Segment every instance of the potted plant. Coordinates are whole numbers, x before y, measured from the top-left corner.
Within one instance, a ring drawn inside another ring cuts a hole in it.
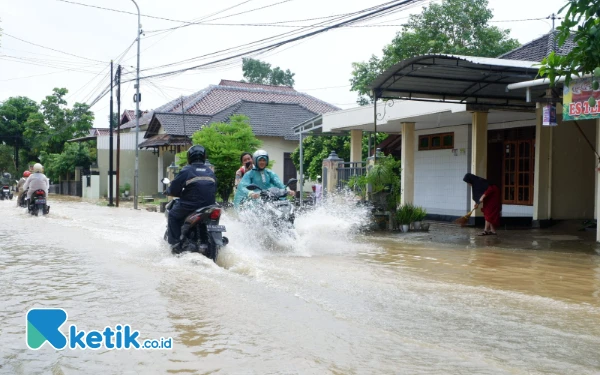
[[[413,220],[414,210],[414,206],[410,204],[403,205],[397,210],[396,217],[398,223],[401,227],[403,232],[408,232],[410,224]]]
[[[124,197],[129,197],[130,193],[131,185],[129,183],[125,183],[124,188]]]
[[[422,227],[421,223],[423,219],[425,219],[427,212],[423,207],[419,206],[418,206],[414,208],[413,223],[413,228],[416,230],[421,230]]]
[[[392,155],[379,158],[376,164],[369,169],[366,175],[366,182],[370,185],[371,189],[370,198],[375,206],[384,211],[390,211],[394,216],[400,197],[400,168],[401,162],[394,159]]]
[[[356,192],[360,197],[363,202],[366,200],[367,188],[368,183],[366,175],[357,175],[351,177],[347,182],[348,187],[352,190]]]

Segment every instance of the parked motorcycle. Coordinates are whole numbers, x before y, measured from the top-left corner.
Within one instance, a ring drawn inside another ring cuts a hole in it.
[[[3,184],[0,193],[0,200],[8,199],[12,200],[13,196],[10,186],[6,184]]]
[[[39,190],[34,191],[31,197],[31,200],[28,205],[28,211],[31,215],[38,216],[41,214],[46,215],[49,213],[50,208],[47,204],[46,194],[44,190],[39,189]]]
[[[250,205],[260,218],[267,223],[271,223],[274,227],[281,227],[282,225],[290,229],[294,228],[295,212],[294,206],[287,198],[288,194],[287,190],[274,187],[264,190],[254,184],[250,184],[246,188],[252,191],[258,191],[263,204],[257,204],[253,202],[251,198],[245,199],[242,203],[242,207]],[[298,179],[290,179],[286,185],[286,187],[296,182]]]
[[[226,232],[225,226],[219,224],[220,219],[222,212],[222,207],[217,204],[200,208],[187,216],[181,229],[181,249],[173,252],[177,254],[184,252],[196,252],[202,254],[216,262],[221,247],[226,246],[229,242],[228,238],[222,235],[222,232]],[[165,217],[168,219],[169,212],[175,203],[180,198],[174,198],[165,206]],[[166,186],[171,182],[168,178],[163,178],[162,183]],[[164,236],[165,242],[168,238],[168,227]]]

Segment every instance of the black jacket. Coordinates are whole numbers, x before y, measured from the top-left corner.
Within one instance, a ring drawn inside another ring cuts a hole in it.
[[[167,195],[181,198],[179,204],[183,207],[191,209],[195,209],[215,204],[216,187],[217,185],[216,177],[213,171],[202,163],[195,163],[186,166],[179,172],[167,190]]]

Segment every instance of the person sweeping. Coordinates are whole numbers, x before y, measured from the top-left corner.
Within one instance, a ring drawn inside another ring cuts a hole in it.
[[[476,204],[475,208],[482,204],[481,212],[483,212],[485,220],[485,227],[483,232],[478,236],[496,235],[496,229],[500,224],[501,213],[502,207],[500,191],[496,185],[490,184],[487,180],[470,173],[467,173],[462,180],[472,187],[472,198]]]

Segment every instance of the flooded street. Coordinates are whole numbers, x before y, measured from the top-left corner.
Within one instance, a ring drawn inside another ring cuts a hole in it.
[[[262,235],[245,227],[227,213],[222,220],[231,243],[219,255],[218,265],[195,253],[173,258],[163,238],[166,222],[163,214],[122,208],[116,209],[70,200],[59,201],[51,196],[51,214],[42,218],[30,217],[12,201],[0,201],[3,223],[0,229],[0,338],[0,374],[72,374],[83,373],[124,374],[165,373],[210,374],[600,374],[600,256],[594,251],[578,251],[565,245],[544,249],[544,237],[527,249],[503,246],[501,237],[491,244],[475,237],[469,245],[408,240],[400,235],[369,236],[353,232],[362,214],[357,211],[319,209],[297,219],[298,240],[286,242],[288,250],[265,249],[255,237]],[[144,338],[173,337],[172,350],[55,350],[47,344],[37,351],[26,348],[25,322],[29,308],[63,308],[69,313],[66,325],[75,324],[81,329],[101,329],[119,324],[130,324]]]

